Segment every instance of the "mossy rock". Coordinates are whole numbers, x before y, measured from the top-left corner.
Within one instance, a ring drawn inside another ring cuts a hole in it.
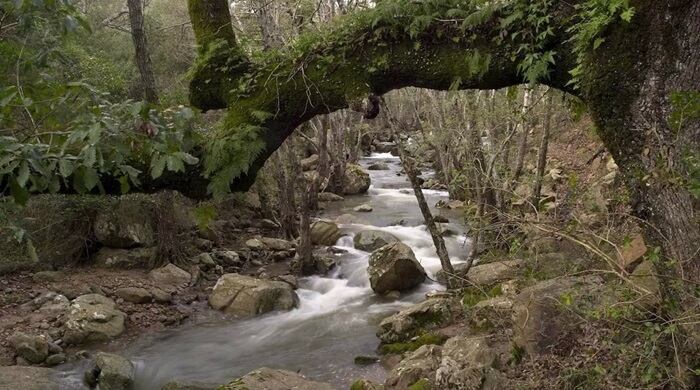
[[[394,343],[381,345],[379,349],[380,353],[384,355],[391,354],[402,354],[406,352],[414,351],[424,345],[442,345],[447,339],[447,337],[443,335],[435,333],[429,333],[417,337],[413,340],[401,343]]]

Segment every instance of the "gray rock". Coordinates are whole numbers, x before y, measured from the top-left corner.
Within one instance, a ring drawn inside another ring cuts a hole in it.
[[[435,373],[436,388],[455,389],[481,389],[486,377],[496,375],[491,371],[497,360],[497,354],[490,346],[485,338],[469,337],[453,337],[443,345],[441,362]]]
[[[368,189],[371,183],[371,181],[368,173],[363,170],[359,165],[353,164],[347,164],[343,184],[343,190],[344,194],[356,194],[365,193]]]
[[[261,368],[247,374],[244,376],[233,381],[224,387],[227,389],[234,390],[333,390],[334,387],[326,383],[312,381],[299,374],[290,371],[266,368]]]
[[[170,303],[172,300],[172,295],[171,293],[158,288],[153,287],[149,289],[150,293],[152,296],[154,301],[158,303]]]
[[[391,168],[387,165],[389,164],[378,162],[380,163],[374,163],[368,166],[367,170],[388,170]]]
[[[330,202],[343,201],[344,199],[343,197],[333,193],[329,192],[322,192],[318,194],[318,200],[322,202]]]
[[[431,298],[416,304],[412,306],[386,318],[381,321],[377,335],[383,343],[388,343],[405,342],[428,331],[450,323],[453,317],[453,304],[450,298]]]
[[[122,269],[145,268],[156,258],[157,252],[157,247],[122,249],[104,247],[99,249],[94,258],[94,263],[98,266],[106,268]]]
[[[207,269],[212,268],[216,266],[216,263],[213,258],[211,254],[207,253],[201,253],[193,258],[193,263],[202,266],[202,268]]]
[[[95,378],[100,390],[126,390],[132,387],[135,375],[135,370],[133,364],[127,359],[119,355],[100,352],[96,355],[94,367],[91,374]]]
[[[231,266],[237,265],[241,264],[240,256],[237,252],[229,250],[220,250],[213,253],[216,260],[219,264]]]
[[[310,234],[312,243],[318,245],[334,245],[337,240],[342,236],[338,227],[335,223],[321,220],[322,221],[317,221],[312,224],[310,230]]]
[[[294,249],[294,244],[291,242],[283,239],[267,237],[264,237],[259,240],[268,248],[275,251],[288,251]]]
[[[169,265],[150,271],[147,277],[157,284],[159,288],[169,291],[175,290],[183,286],[188,285],[191,279],[191,275],[186,271],[178,267],[171,263],[167,264]]]
[[[512,279],[518,276],[522,270],[524,265],[523,260],[510,260],[506,261],[494,262],[481,265],[475,265],[470,268],[468,274],[464,276],[464,270],[467,264],[465,263],[455,264],[454,267],[456,275],[469,279],[470,283],[483,287],[487,287],[505,281]],[[436,274],[436,279],[441,283],[446,284],[446,276],[443,270],[439,270]]]
[[[423,388],[433,388],[434,380],[434,372],[439,366],[441,359],[442,351],[442,347],[434,345],[423,345],[392,369],[385,383],[387,389],[407,389],[420,380],[428,380],[428,387]]]
[[[63,353],[57,353],[47,357],[45,364],[50,367],[58,365],[64,363],[66,360],[66,355]]]
[[[277,280],[284,282],[290,285],[293,289],[297,289],[298,287],[298,282],[297,278],[293,275],[278,275],[280,276],[276,276]]]
[[[387,244],[399,242],[399,239],[390,233],[378,230],[364,230],[357,233],[353,239],[354,248],[369,252],[376,250]]]
[[[115,295],[123,299],[128,302],[135,303],[147,303],[153,301],[153,296],[149,291],[144,288],[138,287],[126,287],[115,290]]]
[[[354,211],[359,212],[369,212],[373,211],[373,210],[372,206],[368,203],[364,203],[366,204],[362,204],[353,208]]]
[[[426,278],[426,274],[423,268],[416,259],[414,254],[410,247],[402,243],[398,242],[386,245],[376,250],[370,255],[368,271],[371,286],[374,291],[380,294],[395,290],[398,291],[404,291],[412,288],[423,282]]]
[[[15,351],[18,356],[23,358],[32,363],[36,364],[41,363],[47,358],[49,349],[49,341],[46,337],[37,335],[31,335],[21,332],[15,332],[8,339],[10,345]]]
[[[77,345],[90,342],[106,341],[120,335],[124,330],[124,324],[126,317],[124,313],[118,310],[114,301],[108,298],[98,294],[88,294],[80,296],[73,301],[67,314],[65,320],[65,330],[63,340],[68,344]]]
[[[252,238],[254,239],[250,239],[245,242],[246,247],[247,247],[252,250],[262,250],[266,248],[265,244],[260,240],[258,239]]]
[[[63,295],[59,294],[55,294],[51,299],[43,303],[43,304],[37,309],[43,313],[48,313],[54,315],[58,315],[67,311],[70,304],[69,299]]]
[[[57,374],[55,370],[47,368],[22,366],[0,366],[0,389],[15,390],[59,390],[61,386],[57,378]]]
[[[240,317],[247,317],[277,310],[289,310],[298,306],[299,299],[290,285],[284,282],[264,280],[237,274],[225,274],[219,278],[209,297],[209,303],[215,309]]]
[[[116,206],[101,211],[97,216],[94,225],[94,232],[98,242],[108,247],[117,248],[146,247],[155,244],[155,239],[153,213],[154,207],[153,202],[144,198],[134,197],[126,197],[119,200]]]

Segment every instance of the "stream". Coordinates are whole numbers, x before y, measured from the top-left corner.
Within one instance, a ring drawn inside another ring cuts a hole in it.
[[[230,320],[218,313],[172,330],[142,337],[120,352],[134,363],[137,371],[135,389],[140,390],[158,389],[168,381],[178,379],[219,384],[263,366],[299,372],[311,379],[330,383],[336,388],[347,389],[354,380],[362,377],[382,382],[387,374],[379,363],[363,367],[353,364],[354,357],[360,355],[375,356],[379,340],[375,335],[380,320],[396,311],[423,299],[426,293],[444,288],[430,280],[396,300],[375,295],[369,285],[367,270],[369,253],[354,249],[352,239],[357,232],[367,229],[377,229],[389,232],[411,247],[431,278],[441,267],[406,175],[397,175],[401,169],[399,159],[386,153],[363,158],[360,163],[364,168],[375,162],[388,163],[390,170],[370,171],[372,185],[366,195],[347,196],[344,201],[328,203],[319,217],[331,220],[342,214],[352,214],[357,223],[339,225],[344,235],[335,245],[348,252],[338,255],[339,266],[328,276],[313,276],[300,279],[298,293],[300,300],[299,308],[288,312],[270,314],[245,320]],[[461,223],[449,223],[449,228],[461,234],[446,238],[446,245],[454,263],[459,263],[467,251]],[[431,207],[440,199],[448,199],[445,191],[423,190]],[[450,210],[434,209],[435,213],[443,215],[453,222],[459,222],[459,216]],[[355,212],[352,207],[369,202],[374,210],[368,213]],[[392,225],[398,220],[403,220],[403,226]]]

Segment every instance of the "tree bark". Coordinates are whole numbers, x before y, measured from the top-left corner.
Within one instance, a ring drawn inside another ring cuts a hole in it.
[[[551,123],[552,98],[550,90],[548,93],[546,104],[545,113],[545,119],[538,152],[538,160],[535,181],[533,187],[532,203],[537,207],[541,196],[541,186],[546,164]]]
[[[156,105],[159,101],[156,87],[155,78],[153,70],[144,27],[143,4],[141,0],[127,0],[131,30],[131,34],[135,50],[135,58],[141,79],[141,85],[145,100]]]

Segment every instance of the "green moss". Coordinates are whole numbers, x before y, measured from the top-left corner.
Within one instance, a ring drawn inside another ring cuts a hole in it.
[[[408,387],[408,390],[430,390],[431,388],[430,382],[426,379],[422,378]]]
[[[447,339],[447,337],[436,333],[430,333],[419,336],[416,340],[403,343],[397,343],[387,344],[380,346],[380,354],[400,354],[407,352],[414,351],[424,345],[442,345]]]

